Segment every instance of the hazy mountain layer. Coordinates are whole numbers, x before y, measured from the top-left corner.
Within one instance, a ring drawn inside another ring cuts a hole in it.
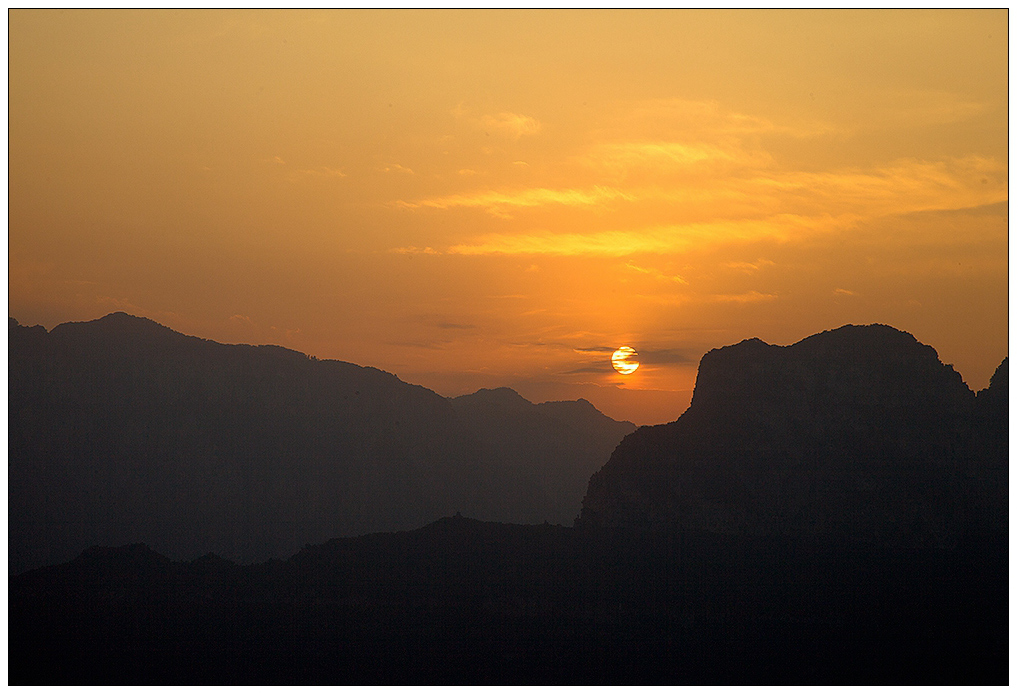
[[[287,556],[305,544],[339,536],[412,528],[458,511],[489,520],[524,522],[570,522],[578,513],[585,482],[633,425],[610,420],[584,401],[534,405],[521,398],[512,413],[489,402],[483,393],[451,401],[380,370],[332,360],[319,360],[276,346],[227,345],[180,334],[149,320],[116,313],[95,321],[28,328],[11,319],[9,333],[9,555],[11,572],[70,559],[89,545],[143,542],[174,558],[190,558],[212,551],[240,562]]]
[[[637,428],[629,422],[619,422],[605,416],[586,400],[533,404],[509,388],[483,389],[473,394],[452,399],[453,406],[463,423],[475,434],[486,469],[494,479],[505,480],[499,487],[502,501],[498,513],[488,516],[528,523],[550,522],[571,525],[580,513],[582,499],[591,474],[592,461],[606,462],[610,453],[623,437]]]
[[[848,326],[809,337],[789,347],[771,346],[757,339],[710,351],[702,358],[690,408],[674,423],[641,428],[624,439],[607,464],[592,477],[583,505],[582,523],[594,526],[701,531],[749,535],[834,536],[896,545],[949,546],[965,532],[1007,533],[1007,372],[1005,359],[988,389],[976,397],[953,368],[940,362],[934,349],[891,327]]]

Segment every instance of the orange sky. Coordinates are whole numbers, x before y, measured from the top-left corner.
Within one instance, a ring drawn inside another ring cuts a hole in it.
[[[508,384],[533,401],[585,397],[611,416],[644,424],[674,420],[688,404],[697,362],[706,350],[754,336],[781,345],[848,323],[888,323],[931,345],[978,390],[1007,353],[1007,11],[248,11],[10,11],[9,16],[9,313],[23,323],[52,326],[122,310],[219,342],[276,343],[315,355],[379,367],[448,396]],[[642,367],[629,377],[611,371],[610,353],[624,343],[639,350]]]

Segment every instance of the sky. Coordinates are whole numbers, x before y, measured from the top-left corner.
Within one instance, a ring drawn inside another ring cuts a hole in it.
[[[9,11],[9,314],[23,324],[53,326],[124,311],[218,342],[283,345],[315,356],[380,368],[448,396],[507,385],[534,402],[585,398],[613,418],[649,425],[675,420],[688,406],[700,357],[711,349],[753,337],[783,345],[844,324],[887,323],[930,345],[978,391],[1007,353],[1007,10],[661,10]],[[610,353],[624,344],[637,350],[640,367],[628,376],[612,370]]]

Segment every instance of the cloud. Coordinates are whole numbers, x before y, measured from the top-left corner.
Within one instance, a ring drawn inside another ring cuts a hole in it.
[[[616,347],[604,346],[593,346],[589,347],[573,347],[572,349],[577,352],[585,353],[586,352],[611,354],[615,351]]]
[[[882,127],[906,127],[911,128],[957,124],[971,119],[990,111],[990,104],[969,100],[959,95],[941,91],[913,90],[896,94],[900,104],[869,109],[866,113],[865,128]]]
[[[849,226],[855,218],[836,219],[829,217],[806,218],[793,215],[780,215],[766,219],[726,220],[716,222],[661,226],[638,230],[620,230],[585,233],[557,233],[542,231],[517,234],[491,234],[482,236],[470,242],[449,247],[447,253],[462,255],[498,255],[608,256],[619,257],[642,254],[668,254],[711,243],[769,238],[779,240]]]
[[[322,166],[311,169],[298,169],[293,171],[293,174],[298,175],[333,178],[343,178],[347,176],[343,171],[326,166]]]
[[[407,209],[429,208],[443,210],[458,208],[480,209],[496,217],[508,219],[514,209],[551,206],[582,207],[637,205],[656,205],[658,216],[678,216],[702,224],[734,224],[718,217],[743,218],[736,221],[764,225],[776,217],[809,219],[835,218],[861,220],[913,212],[958,210],[1008,201],[1007,165],[991,157],[972,156],[932,162],[904,158],[880,167],[814,172],[748,168],[744,176],[710,176],[680,185],[648,187],[596,186],[585,188],[529,188],[517,190],[487,190],[429,198],[411,202],[400,200],[389,204]]]
[[[699,362],[699,355],[691,356],[687,351],[673,348],[666,348],[664,349],[639,349],[637,359],[643,364],[651,365],[676,364],[694,364]]]
[[[421,248],[413,246],[409,246],[405,247],[395,248],[389,250],[388,252],[412,255],[414,254],[431,255],[436,255],[440,253],[430,247]]]
[[[518,189],[484,189],[388,203],[409,210],[477,210],[508,221],[519,209],[556,216],[539,222],[546,228],[514,229],[507,225],[496,232],[462,238],[440,252],[456,255],[529,255],[622,257],[643,254],[667,254],[723,244],[761,240],[787,242],[859,227],[878,218],[926,212],[958,210],[1008,202],[1007,162],[979,155],[941,160],[898,159],[881,165],[820,170],[786,170],[759,145],[760,134],[810,138],[835,131],[823,123],[783,125],[761,118],[724,109],[716,101],[650,100],[631,107],[618,121],[593,134],[602,139],[577,156],[559,162],[577,182],[596,181],[601,185],[541,186]],[[594,209],[641,220],[643,227],[606,229],[564,225],[561,208]],[[964,118],[980,112],[981,105],[960,100],[932,99],[919,106],[943,115],[937,118]],[[685,283],[684,277],[630,262],[628,269],[662,281]],[[519,130],[529,117],[504,113],[480,119]],[[772,261],[729,263],[730,268],[750,274]],[[646,175],[630,178],[627,173],[639,171]],[[613,169],[626,175],[612,179]],[[644,139],[630,137],[638,131]]]
[[[632,300],[660,306],[687,306],[717,304],[749,304],[773,301],[779,298],[779,294],[758,292],[754,289],[746,292],[731,294],[698,294],[694,293],[672,294],[630,294]]]
[[[756,189],[760,194],[781,196],[790,205],[843,211],[866,217],[875,217],[924,211],[965,209],[1006,201],[1008,197],[1006,166],[992,157],[971,156],[934,162],[911,159],[902,159],[872,170],[848,169],[831,172],[776,172],[755,178],[743,184],[745,189]]]
[[[752,290],[752,291],[736,294],[717,294],[709,295],[705,298],[708,302],[729,303],[756,303],[760,302],[771,301],[777,298],[777,294],[770,294],[762,293]]]
[[[614,369],[611,365],[610,361],[604,360],[605,361],[592,362],[577,368],[562,372],[564,374],[598,373],[615,373]]]
[[[663,348],[659,349],[647,348],[639,348],[635,358],[642,365],[685,365],[698,363],[700,355],[692,356],[685,350],[674,348]],[[563,372],[565,374],[594,373],[614,373],[615,371],[611,364],[610,357],[615,351],[616,347],[590,347],[586,348],[573,348],[573,351],[584,353],[595,353],[603,355],[601,359],[590,361],[576,368]]]
[[[715,166],[764,168],[772,163],[771,155],[762,150],[748,150],[736,143],[720,144],[709,144],[704,142],[644,141],[607,143],[593,146],[581,160],[587,166],[624,171],[646,169],[661,172],[688,170],[695,167]]]
[[[435,324],[441,329],[464,330],[476,329],[479,326],[471,324],[464,324],[448,322],[442,322]]]
[[[658,280],[683,284],[688,285],[687,281],[679,275],[667,275],[656,269],[652,268],[646,268],[638,266],[631,262],[627,262],[625,266],[630,269]]]
[[[483,129],[516,139],[539,132],[541,125],[536,119],[525,115],[508,112],[504,112],[492,115],[483,115],[478,123]]]
[[[460,207],[471,208],[480,208],[491,214],[501,217],[506,217],[506,208],[528,208],[552,204],[570,206],[593,206],[613,201],[631,199],[628,195],[610,187],[596,186],[585,190],[536,188],[513,191],[482,191],[470,194],[453,195],[437,198],[426,199],[415,202],[396,201],[396,205],[412,209],[427,207],[443,210]]]
[[[757,271],[762,267],[775,265],[774,261],[761,258],[754,263],[740,261],[736,261],[725,263],[724,266],[742,271],[748,273],[752,273]]]
[[[809,138],[840,131],[833,124],[816,120],[801,120],[792,124],[779,124],[765,118],[725,109],[719,102],[711,100],[651,99],[637,102],[620,111],[611,129],[623,129],[627,131],[637,127],[643,130],[658,130],[662,132],[682,132],[689,136],[712,139],[723,137],[737,137],[766,134],[776,134],[799,138]]]
[[[856,293],[852,291],[840,288],[835,288],[833,291],[834,294],[849,296],[856,296]]]
[[[394,163],[390,165],[380,168],[380,171],[390,173],[398,173],[410,175],[414,175],[414,171],[397,163]]]

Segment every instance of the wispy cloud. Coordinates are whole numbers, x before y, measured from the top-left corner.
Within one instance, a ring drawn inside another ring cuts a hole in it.
[[[601,361],[591,362],[579,367],[562,372],[564,374],[602,373],[600,374],[612,373],[616,373],[609,360],[606,359]]]
[[[628,262],[624,265],[628,268],[641,274],[647,275],[660,281],[673,282],[685,285],[689,283],[685,279],[678,275],[668,275],[654,268],[647,268],[639,266],[631,262]]]
[[[650,304],[664,306],[684,306],[710,304],[752,304],[773,301],[779,298],[779,294],[761,292],[754,290],[744,292],[727,294],[722,293],[698,294],[694,293],[672,294],[634,294],[631,298]]]
[[[563,189],[533,188],[514,191],[500,191],[492,190],[425,199],[414,202],[397,201],[395,205],[413,209],[425,207],[444,210],[458,207],[467,208],[480,208],[493,215],[502,217],[507,216],[506,209],[535,207],[547,205],[582,206],[592,206],[619,200],[628,200],[632,197],[616,189],[602,186],[595,186],[587,189]]]
[[[614,129],[632,129],[635,125],[645,130],[680,131],[690,136],[705,137],[712,139],[725,136],[732,137],[767,134],[777,134],[799,138],[808,138],[839,131],[837,127],[830,123],[817,120],[801,120],[795,123],[778,123],[763,117],[742,113],[725,108],[721,103],[713,100],[651,99],[634,103],[619,113]]]
[[[516,139],[539,132],[541,128],[540,122],[529,116],[508,112],[503,112],[496,114],[482,116],[479,123],[483,129]]]
[[[700,354],[692,354],[687,350],[671,348],[660,349],[646,348],[642,348],[638,350],[638,359],[642,364],[651,365],[678,364],[694,364],[698,362]]]
[[[382,167],[378,170],[388,173],[397,173],[409,175],[414,175],[413,169],[401,165],[397,163],[393,163]]]
[[[756,219],[758,223],[780,214],[804,217],[839,217],[850,215],[860,219],[925,211],[943,211],[969,208],[1007,201],[1007,165],[990,157],[971,156],[943,161],[898,160],[881,167],[844,169],[816,172],[749,169],[741,176],[709,177],[690,185],[645,187],[607,186],[602,185],[585,188],[528,188],[513,190],[486,190],[410,201],[398,200],[391,205],[411,209],[432,209],[475,208],[500,218],[510,218],[513,209],[550,206],[589,207],[601,205],[650,204],[675,208],[665,214],[716,219],[720,215]]]
[[[715,294],[705,297],[706,301],[710,302],[725,303],[755,303],[771,301],[777,298],[776,294],[763,293],[754,290],[737,294]]]
[[[595,168],[605,168],[620,172],[644,169],[660,172],[673,172],[712,166],[766,167],[772,163],[771,156],[761,149],[749,149],[733,143],[725,145],[691,141],[687,142],[671,141],[638,141],[606,143],[593,146],[581,160],[586,165]]]
[[[775,266],[775,262],[761,257],[754,262],[736,261],[725,263],[723,266],[749,273],[753,273],[759,271],[762,267]]]
[[[600,353],[611,354],[615,351],[616,347],[606,346],[588,346],[586,347],[572,347],[573,351],[583,353]]]
[[[437,255],[439,252],[430,247],[426,247],[422,248],[414,246],[407,246],[405,247],[393,248],[388,252],[403,254],[410,254]]]
[[[326,166],[319,166],[319,167],[307,169],[297,169],[293,171],[293,175],[334,178],[343,178],[348,175],[341,170]]]
[[[870,217],[926,211],[962,209],[1006,201],[1008,197],[1006,165],[990,157],[973,156],[934,162],[905,159],[872,170],[852,169],[829,172],[770,172],[746,182],[743,187],[757,189],[761,194],[780,195],[790,205],[838,210]]]
[[[765,238],[784,239],[800,235],[805,231],[818,232],[850,225],[853,219],[840,219],[829,217],[806,218],[793,215],[779,215],[771,218],[759,220],[726,220],[708,223],[663,226],[640,230],[601,231],[584,234],[572,233],[535,232],[516,234],[493,234],[482,236],[471,242],[452,246],[446,252],[461,255],[490,255],[494,254],[517,255],[593,256],[619,257],[643,254],[663,254],[685,250],[694,245],[737,240],[751,240]]]
[[[867,128],[880,127],[911,127],[937,125],[947,125],[964,122],[990,111],[990,105],[984,102],[975,101],[950,92],[914,90],[897,94],[898,105],[887,105],[867,111],[866,117]]]

